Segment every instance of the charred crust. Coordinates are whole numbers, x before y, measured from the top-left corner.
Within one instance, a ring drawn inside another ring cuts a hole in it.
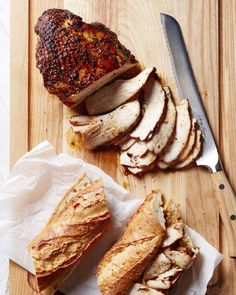
[[[104,25],[100,23],[94,23],[88,24],[82,21],[82,18],[74,14],[67,10],[59,9],[48,9],[39,18],[35,27],[35,32],[38,36],[38,42],[36,50],[36,64],[43,76],[44,85],[50,93],[57,95],[62,101],[68,105],[70,104],[69,97],[78,93],[106,74],[119,68],[128,63],[137,63],[134,55],[119,42],[117,35]]]

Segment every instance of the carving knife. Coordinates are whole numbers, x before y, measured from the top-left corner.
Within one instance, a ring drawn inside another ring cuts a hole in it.
[[[212,182],[214,186],[214,195],[216,198],[220,213],[225,229],[228,242],[228,255],[233,258],[236,258],[236,196],[225,174],[211,129],[203,105],[194,75],[185,45],[181,29],[175,18],[165,14],[161,14],[161,20],[165,35],[170,57],[179,94],[182,99],[188,99],[194,117],[197,118],[203,134],[203,144],[202,153],[195,163],[199,166],[207,167],[211,174]]]

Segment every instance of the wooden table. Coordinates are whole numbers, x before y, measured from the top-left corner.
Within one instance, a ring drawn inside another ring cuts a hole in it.
[[[202,168],[192,168],[187,171],[172,173],[156,172],[150,173],[141,178],[122,175],[118,164],[118,157],[115,151],[86,152],[81,145],[73,148],[66,142],[72,139],[72,135],[68,129],[67,118],[71,115],[70,111],[44,89],[41,76],[35,66],[35,55],[36,37],[34,33],[34,26],[37,19],[45,9],[55,7],[68,9],[81,16],[86,22],[99,21],[104,23],[118,34],[119,38],[136,56],[143,66],[156,66],[164,84],[169,85],[178,101],[177,91],[160,22],[160,12],[166,13],[175,17],[181,25],[193,68],[200,91],[222,158],[224,166],[233,186],[236,191],[236,119],[236,100],[234,96],[236,92],[236,31],[235,27],[236,19],[236,1],[230,0],[200,0],[196,1],[186,0],[168,0],[164,1],[152,0],[110,0],[63,0],[46,0],[42,1],[34,0],[12,1],[11,22],[11,113],[10,155],[12,166],[18,158],[41,141],[48,139],[54,146],[57,152],[62,151],[81,158],[100,167],[122,185],[142,197],[153,188],[160,187],[166,196],[170,196],[176,201],[180,203],[182,213],[186,220],[187,224],[196,230],[225,255],[224,260],[219,269],[217,284],[209,287],[208,294],[232,295],[236,293],[236,261],[227,257],[227,243],[224,231],[215,202],[213,189],[208,172]],[[33,294],[27,284],[27,276],[25,271],[11,261],[10,268],[10,295],[24,295]]]

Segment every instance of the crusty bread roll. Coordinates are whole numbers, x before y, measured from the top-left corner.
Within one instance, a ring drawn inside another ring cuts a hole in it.
[[[176,282],[183,272],[191,266],[199,251],[199,249],[194,246],[186,230],[185,225],[177,206],[171,199],[164,205],[164,211],[166,222],[167,237],[166,237],[154,258],[139,279],[143,284],[135,284],[128,295],[137,295],[141,294],[144,295],[155,294],[160,295],[169,294],[170,289],[174,286]]]
[[[31,275],[29,281],[31,287],[41,294],[47,295],[54,294],[58,287],[70,274],[78,264],[80,259],[95,242],[108,230],[110,223],[110,216],[107,205],[102,180],[97,180],[91,183],[85,174],[78,181],[65,195],[60,202],[43,230],[30,242],[29,247],[32,257],[35,270],[35,274],[36,282]]]
[[[146,199],[128,223],[124,232],[120,239],[105,255],[102,259],[97,269],[98,285],[103,295],[161,295],[168,294],[182,273],[191,266],[199,251],[193,244],[188,234],[183,220],[176,204],[171,200],[166,202],[164,208],[160,191],[153,191]]]
[[[148,195],[143,203],[128,223],[120,239],[105,255],[99,264],[97,269],[98,285],[103,295],[120,295],[125,294],[131,288],[133,284],[140,276],[154,257],[163,240],[165,237],[165,223],[162,206],[162,199],[160,191],[154,191]]]

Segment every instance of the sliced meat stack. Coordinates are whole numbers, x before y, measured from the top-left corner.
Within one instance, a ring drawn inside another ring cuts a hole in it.
[[[85,104],[88,112],[90,116],[79,116],[71,118],[70,122],[74,131],[80,133],[85,146],[89,149],[94,149],[104,144],[119,145],[120,151],[120,162],[123,167],[125,173],[141,174],[158,166],[161,169],[181,169],[191,164],[198,157],[201,150],[201,131],[198,126],[196,118],[191,118],[191,113],[188,101],[185,99],[180,101],[178,105],[174,104],[171,92],[167,86],[163,88],[155,72],[155,68],[147,68],[134,78],[127,80],[117,80],[104,87],[86,99]]]
[[[134,100],[136,101],[129,102],[119,107],[110,113],[98,116],[80,116],[72,118],[69,122],[72,124],[74,132],[79,132],[82,136],[82,140],[88,149],[94,149],[100,146],[110,142],[118,137],[127,133],[134,126],[138,119],[140,114],[140,105],[138,100]]]

